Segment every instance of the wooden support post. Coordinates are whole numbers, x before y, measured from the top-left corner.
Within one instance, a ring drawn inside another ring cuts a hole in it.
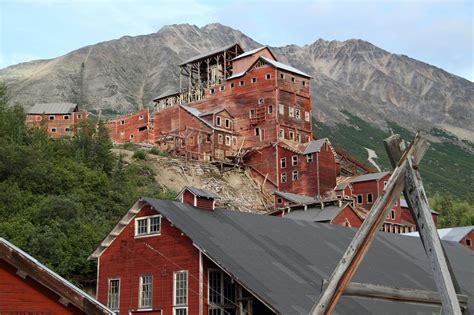
[[[416,135],[412,143],[400,160],[387,183],[387,187],[380,197],[376,200],[371,210],[341,259],[332,274],[327,287],[320,295],[318,301],[312,309],[311,314],[331,314],[345,289],[363,258],[385,218],[389,210],[391,210],[395,202],[403,191],[406,170],[409,166],[409,160],[414,157],[416,161],[420,161],[427,149],[427,141]]]
[[[427,198],[418,169],[419,160],[411,158],[408,161],[410,167],[406,170],[405,181],[404,195],[412,215],[415,220],[425,251],[430,261],[431,267],[441,299],[443,307],[443,314],[461,314],[459,302],[456,296],[456,292],[459,292],[459,288],[455,289],[455,277],[449,265],[449,261],[446,256],[432,217]],[[387,152],[392,165],[395,165],[395,161],[401,154],[401,140],[399,135],[394,135],[384,141]]]

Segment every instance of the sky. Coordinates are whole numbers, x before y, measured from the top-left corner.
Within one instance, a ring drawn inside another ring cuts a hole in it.
[[[128,35],[132,36],[157,32],[163,25],[189,23],[201,27],[207,24],[216,22],[238,29],[258,42],[271,46],[300,45],[310,44],[320,38],[331,40],[363,39],[390,52],[406,55],[438,67],[474,82],[474,1],[454,0],[437,1],[421,0],[368,0],[364,1],[344,0],[315,0],[311,1],[295,0],[265,0],[259,1],[237,0],[202,1],[119,0],[0,0],[0,68],[35,59],[47,59],[57,57],[84,46]]]

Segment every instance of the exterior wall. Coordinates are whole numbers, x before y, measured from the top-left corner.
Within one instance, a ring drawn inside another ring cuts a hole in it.
[[[193,245],[190,239],[183,235],[181,231],[171,225],[165,218],[161,219],[161,235],[137,238],[134,237],[134,229],[135,219],[131,222],[102,255],[99,259],[98,284],[97,296],[99,301],[107,306],[107,294],[108,278],[120,278],[120,313],[125,314],[138,309],[139,277],[144,274],[151,274],[153,278],[152,301],[153,311],[147,314],[160,314],[158,310],[162,310],[163,314],[173,314],[173,273],[177,271],[188,270],[188,314],[199,314],[199,297],[191,292],[199,292],[199,252]],[[135,217],[140,217],[158,214],[146,205]],[[155,251],[147,247],[146,243],[150,245]]]
[[[27,126],[32,127],[40,127],[44,124],[46,127],[48,136],[52,138],[58,138],[66,136],[74,136],[74,129],[75,125],[81,120],[87,118],[87,112],[74,112],[69,114],[43,114],[45,115],[29,114],[27,115],[26,122]]]
[[[348,226],[358,228],[361,226],[363,221],[358,217],[349,205],[346,205],[342,211],[331,221],[331,224],[334,224],[344,226]]]
[[[363,207],[369,211],[373,205],[373,204],[378,197],[382,194],[384,187],[384,182],[390,178],[389,174],[381,179],[354,183],[352,183],[353,193],[354,196],[361,195],[363,196],[363,202],[357,204]],[[368,203],[368,194],[372,194],[373,197],[372,202]],[[400,205],[399,199],[397,204]],[[357,202],[357,197],[355,197],[355,198]]]
[[[467,247],[471,250],[474,251],[474,230],[472,230],[459,242],[463,245]],[[470,242],[470,246],[466,243]]]
[[[182,202],[185,203],[189,204],[194,206],[194,202],[195,196],[190,192],[186,190],[186,191],[183,192],[183,195]]]
[[[272,146],[268,146],[261,149],[245,158],[245,164],[253,170],[256,170],[252,173],[251,173],[254,178],[259,178],[262,182],[265,178],[273,184],[278,191],[278,184],[279,180],[277,177],[276,166],[277,160],[276,162],[275,148]]]
[[[283,208],[293,205],[293,204],[295,204],[281,196],[275,194],[274,197],[274,209]]]
[[[214,201],[213,199],[201,198],[198,197],[197,200],[197,207],[202,209],[213,210],[214,206]]]
[[[67,307],[59,302],[60,297],[56,294],[29,277],[28,276],[24,279],[16,274],[16,268],[0,259],[0,314],[85,314],[70,303]]]
[[[109,134],[112,141],[119,143],[124,143],[128,142],[139,143],[148,142],[148,134],[149,112],[148,108],[129,115],[121,116],[107,122],[106,126],[109,131]]]

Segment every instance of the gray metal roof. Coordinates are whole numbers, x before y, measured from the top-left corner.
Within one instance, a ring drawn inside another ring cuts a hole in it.
[[[333,225],[296,220],[286,220],[281,218],[219,209],[214,211],[202,210],[183,203],[143,198],[143,202],[148,203],[191,239],[198,248],[257,296],[275,309],[278,313],[287,315],[308,314],[319,296],[323,279],[328,279],[356,232],[352,229]],[[420,241],[416,238],[387,233],[379,233],[373,242],[361,265],[355,274],[353,281],[357,282],[436,291],[436,287],[430,269],[430,265]],[[350,297],[342,297],[333,314],[437,314],[441,311],[436,307]],[[474,253],[453,242],[445,242],[445,247],[463,294],[469,296],[469,308],[474,310]]]
[[[205,57],[214,55],[225,51],[237,45],[240,49],[240,45],[237,43],[235,43],[222,47],[194,56],[178,65],[180,65],[181,66],[191,62],[196,61]]]
[[[257,48],[243,53],[239,55],[233,59],[232,59],[233,61],[249,56],[254,54],[266,48],[267,48],[267,46],[264,46]]]
[[[291,193],[278,191],[274,191],[274,194],[282,197],[292,202],[299,204],[306,204],[311,203],[319,201],[318,200],[312,197]]]
[[[268,63],[269,63],[275,67],[282,70],[294,73],[295,74],[309,78],[311,78],[313,77],[293,67],[274,60],[272,60],[262,56],[259,57]]]
[[[356,183],[361,182],[374,180],[378,180],[384,177],[388,174],[390,174],[391,173],[387,171],[385,172],[372,173],[361,175],[355,178],[350,182],[352,183]]]
[[[408,204],[406,200],[404,199],[400,199],[400,206],[403,208],[408,208]],[[430,208],[431,213],[439,214],[440,213]]]
[[[305,154],[309,154],[322,151],[321,150],[321,148],[324,144],[325,143],[329,141],[328,138],[321,138],[323,139],[319,139],[311,141],[306,147],[304,152],[302,153]]]
[[[201,189],[194,187],[187,186],[183,188],[182,192],[184,192],[186,190],[190,191],[190,192],[196,196],[201,197],[212,199],[216,199],[221,198],[216,194],[214,193],[204,189]]]
[[[347,203],[340,207],[336,205],[330,205],[326,206],[322,209],[319,207],[313,207],[306,210],[302,209],[293,210],[289,213],[284,216],[284,218],[292,219],[297,220],[301,220],[315,222],[327,222],[333,220],[347,205]]]
[[[334,189],[337,190],[342,190],[349,186],[351,184],[348,182],[345,182],[337,184],[336,188]]]
[[[115,312],[109,309],[94,298],[83,291],[38,261],[38,260],[8,241],[0,237],[0,246],[4,246],[6,248],[10,251],[18,254],[21,260],[27,261],[35,265],[37,269],[36,272],[42,271],[41,275],[36,275],[41,278],[45,274],[49,277],[53,278],[64,286],[66,287],[77,295],[89,301],[93,305],[95,309],[105,314],[115,314]],[[51,289],[46,283],[42,283],[38,280],[34,280],[39,282],[43,285]],[[35,279],[35,275],[30,275]],[[57,292],[55,293],[59,294],[62,292]]]
[[[33,106],[28,112],[30,114],[69,114],[73,112],[78,111],[78,107],[77,104],[64,102],[66,103],[38,103]]]
[[[153,101],[154,101],[168,97],[178,95],[180,94],[180,91],[178,90],[169,90],[167,91],[166,91],[161,94],[153,99]]]
[[[474,229],[474,226],[466,226],[464,227],[456,227],[452,228],[440,229],[438,231],[438,235],[439,233],[441,239],[449,241],[454,241],[458,242],[460,241],[469,233]]]

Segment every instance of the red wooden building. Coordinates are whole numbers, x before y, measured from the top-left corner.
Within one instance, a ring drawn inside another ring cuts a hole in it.
[[[136,112],[132,114],[121,116],[107,121],[106,126],[109,132],[110,137],[113,142],[118,143],[124,143],[128,142],[137,143],[147,143],[149,138],[149,121],[150,117],[148,108],[143,110]]]
[[[80,111],[77,104],[69,103],[37,103],[28,111],[26,121],[27,126],[32,127],[46,126],[48,136],[52,138],[58,138],[66,136],[73,136],[75,131],[75,125],[81,120],[87,118],[87,112]]]
[[[46,314],[50,315],[79,314],[91,315],[108,314],[114,314],[112,311],[87,294],[40,263],[35,259],[20,249],[4,239],[0,237],[0,314]]]
[[[207,207],[202,209],[184,203],[144,198],[140,199],[123,217],[89,258],[98,260],[97,281],[97,299],[122,314],[141,314],[254,315],[283,314],[288,315],[309,314],[317,300],[323,282],[330,274],[331,266],[335,266],[354,234],[352,229],[311,222],[307,220],[288,219],[221,209],[212,209],[208,193],[186,189],[180,194],[183,201]],[[396,237],[381,232],[356,274],[359,282],[387,285],[400,288],[421,288],[427,290],[436,290],[431,273],[425,270],[428,262],[420,241],[409,237]],[[358,314],[377,313],[392,314],[439,313],[439,306],[414,304],[347,296],[340,300],[335,311],[340,314],[354,313]],[[463,277],[458,277],[463,292],[473,292],[472,273],[473,258],[460,245],[446,247],[454,272]]]
[[[468,248],[472,251],[474,251],[474,226],[466,226],[462,227],[456,227],[450,228],[438,229],[438,233],[441,240],[447,241],[456,242]],[[409,233],[406,233],[406,235],[415,236],[419,236],[418,232],[413,232]]]

